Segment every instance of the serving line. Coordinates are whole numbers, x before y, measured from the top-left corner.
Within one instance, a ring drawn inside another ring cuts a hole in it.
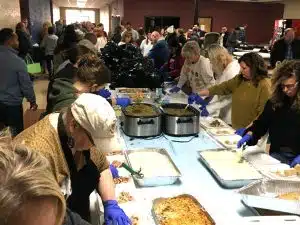
[[[235,193],[235,190],[231,190],[223,189],[206,169],[199,161],[198,152],[210,149],[218,149],[224,147],[212,137],[205,129],[201,129],[197,137],[173,137],[164,135],[154,138],[141,139],[137,138],[131,138],[125,135],[118,125],[118,136],[121,147],[123,150],[135,150],[147,148],[165,148],[182,174],[179,182],[173,185],[167,186],[141,188],[137,187],[133,190],[135,198],[135,202],[121,206],[127,214],[132,215],[133,212],[142,216],[140,225],[155,225],[152,215],[152,203],[154,199],[162,197],[173,197],[182,194],[189,194],[195,197],[214,219],[217,225],[238,224],[242,217],[257,216],[256,212],[243,204],[239,195]],[[97,197],[97,204],[96,208],[101,209],[101,199]],[[182,98],[176,98],[175,102],[182,102],[187,101]],[[168,96],[172,102],[172,98]]]

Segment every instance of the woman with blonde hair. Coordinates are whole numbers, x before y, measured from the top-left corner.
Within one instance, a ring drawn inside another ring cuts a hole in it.
[[[208,52],[208,57],[210,60],[215,75],[216,85],[220,84],[233,78],[240,72],[240,66],[237,60],[233,59],[232,55],[230,55],[226,48],[216,44],[212,44],[207,50]],[[207,106],[207,110],[211,116],[216,116],[220,118],[228,124],[231,124],[231,107],[232,99],[231,95],[226,95],[224,96],[215,96],[211,103]]]
[[[300,141],[299,137],[300,131],[300,90],[299,86],[300,74],[300,61],[287,61],[280,64],[273,75],[272,84],[273,92],[270,99],[267,102],[262,113],[244,133],[243,138],[238,143],[238,147],[240,147],[244,144],[250,145],[254,145],[269,131],[269,139],[271,144],[270,149],[270,155],[284,163],[289,164],[292,168],[300,163]]]
[[[13,147],[11,143],[1,137],[0,152],[0,225],[14,225],[18,224],[31,225],[63,225],[66,208],[65,199],[55,179],[50,170],[48,161],[38,153],[30,151],[23,147]]]

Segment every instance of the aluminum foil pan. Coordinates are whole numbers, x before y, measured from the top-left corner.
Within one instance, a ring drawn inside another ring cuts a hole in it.
[[[185,194],[181,195],[176,197],[188,197],[192,199],[199,207],[204,213],[205,216],[209,219],[210,223],[209,225],[215,225],[215,222],[209,214],[204,208],[197,200],[196,198],[191,195]],[[166,198],[156,198],[158,199],[154,199],[153,202],[152,212],[153,218],[155,222],[155,224],[160,225],[161,225],[160,220],[160,216],[155,213],[155,209],[158,203],[159,203],[165,199]]]
[[[131,150],[125,151],[125,157],[128,164],[128,165],[132,167],[130,160],[128,156],[132,153],[143,152],[156,152],[164,155],[169,159],[169,163],[173,166],[176,171],[178,175],[176,176],[159,176],[151,177],[137,178],[139,177],[133,175],[133,178],[139,186],[144,187],[151,187],[160,186],[171,185],[177,182],[181,176],[181,174],[179,170],[168,153],[165,149],[155,148],[145,148],[147,149],[135,150]],[[155,163],[152,165],[155,166]]]
[[[261,177],[257,177],[257,179],[230,179],[230,180],[223,177],[219,174],[218,173],[214,167],[203,157],[202,153],[206,151],[200,151],[198,152],[199,156],[199,159],[202,163],[207,169],[215,178],[222,187],[230,189],[240,188],[249,184],[258,179],[263,178]],[[234,150],[229,150],[225,149],[221,148],[223,149],[205,150],[208,151],[233,151],[234,153]],[[251,164],[248,165],[251,166]]]
[[[249,206],[252,207],[270,210],[288,213],[300,215],[300,201],[286,200],[275,198],[279,195],[284,194],[291,192],[300,192],[300,182],[289,181],[275,180],[261,180],[252,183],[249,185],[239,190],[238,192],[241,196],[244,203]]]

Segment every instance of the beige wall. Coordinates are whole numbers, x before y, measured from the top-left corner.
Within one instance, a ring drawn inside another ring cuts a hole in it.
[[[300,19],[300,0],[286,0],[285,3],[284,14],[283,18],[286,19]]]
[[[19,0],[0,0],[0,29],[4,28],[5,27],[15,28],[16,24],[21,21],[20,14],[20,9]]]
[[[100,24],[101,22],[104,26],[104,28],[106,32],[110,32],[110,9],[109,5],[107,5],[103,7],[100,10]]]

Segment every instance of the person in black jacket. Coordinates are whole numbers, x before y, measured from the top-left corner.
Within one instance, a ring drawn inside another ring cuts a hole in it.
[[[273,68],[275,67],[277,61],[281,62],[284,60],[300,59],[300,40],[296,40],[295,37],[295,31],[291,28],[289,28],[285,30],[283,38],[276,41],[271,51],[270,63]]]
[[[227,41],[230,34],[227,29],[227,27],[222,27],[222,29],[220,35],[220,45],[226,48],[227,48]]]
[[[300,61],[285,61],[279,66],[277,68],[273,76],[272,84],[274,92],[266,104],[263,112],[244,133],[243,138],[238,143],[238,148],[245,144],[250,145],[255,145],[261,137],[263,137],[268,131],[271,145],[270,148],[270,155],[283,163],[288,164],[292,167],[300,163],[300,105],[300,90],[299,86],[300,74]]]
[[[16,25],[16,34],[18,35],[19,43],[19,56],[23,59],[25,59],[26,55],[31,52],[32,48],[32,45],[30,35],[27,33],[26,28],[24,23],[21,22]]]
[[[121,26],[117,26],[114,31],[114,33],[111,39],[111,40],[117,44],[120,42],[121,42],[122,37],[121,32],[122,34],[122,28]]]

